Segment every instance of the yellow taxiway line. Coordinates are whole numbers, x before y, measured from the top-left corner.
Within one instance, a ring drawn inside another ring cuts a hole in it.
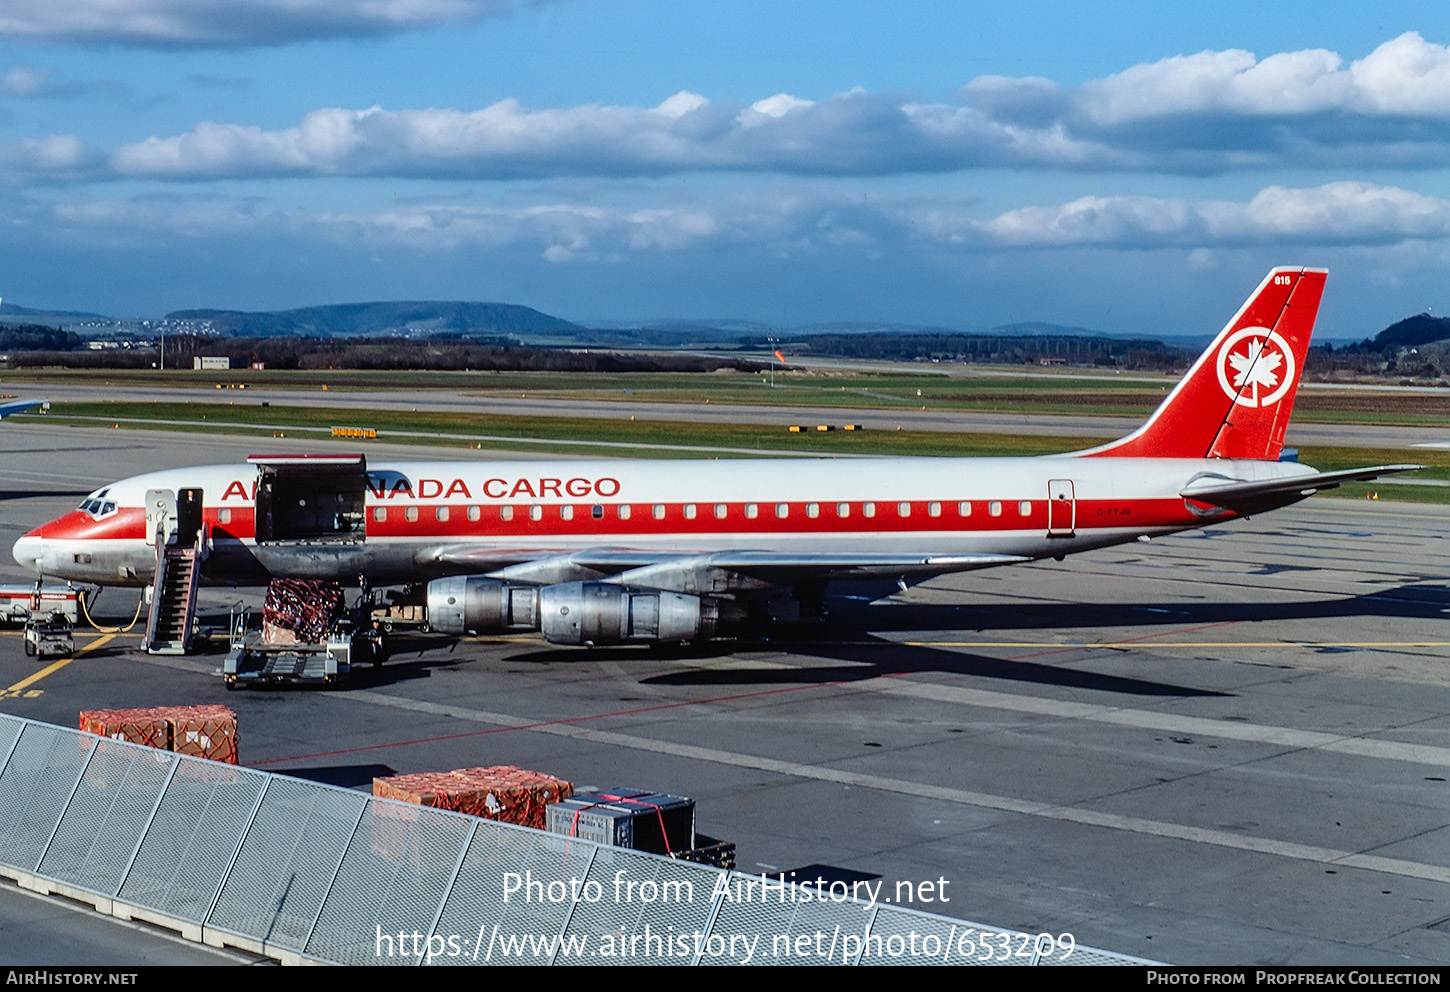
[[[0,699],[18,696],[35,683],[70,664],[74,660],[84,654],[102,646],[120,635],[113,633],[100,636],[77,650],[69,657],[58,660],[45,668],[0,691]]]

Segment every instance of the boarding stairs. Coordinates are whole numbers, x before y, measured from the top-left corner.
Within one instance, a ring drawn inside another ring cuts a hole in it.
[[[204,534],[198,532],[192,545],[169,545],[162,541],[157,542],[157,559],[152,598],[145,638],[145,650],[151,654],[184,654],[190,651],[194,637],[196,606]]]

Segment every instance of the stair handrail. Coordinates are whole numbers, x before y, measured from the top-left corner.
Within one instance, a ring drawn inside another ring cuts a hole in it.
[[[162,528],[158,526],[155,537],[156,555],[156,564],[153,576],[152,593],[144,645],[147,650],[154,648],[162,596],[162,590],[165,574],[165,559],[166,544]]]
[[[192,624],[201,569],[202,550],[208,535],[208,527],[204,524],[198,531],[193,545],[191,558],[192,562],[188,585],[185,596],[183,614],[182,644],[184,652],[189,652],[192,645]]]

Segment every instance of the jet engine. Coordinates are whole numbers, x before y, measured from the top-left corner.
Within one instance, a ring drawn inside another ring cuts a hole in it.
[[[714,636],[715,614],[712,602],[692,595],[649,589],[640,589],[600,582],[572,582],[543,587],[539,592],[540,628],[545,639],[553,643],[593,645],[681,641]]]
[[[478,576],[454,576],[430,581],[427,588],[427,618],[432,629],[450,634],[491,634],[537,630],[539,626],[538,615],[539,587]]]
[[[716,600],[655,589],[642,589],[595,581],[533,586],[480,576],[457,576],[430,581],[427,592],[428,620],[433,630],[456,634],[492,634],[540,630],[547,641],[558,644],[579,645],[673,642],[714,637],[719,613]]]

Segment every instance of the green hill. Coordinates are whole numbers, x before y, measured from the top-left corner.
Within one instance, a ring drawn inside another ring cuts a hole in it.
[[[525,306],[496,303],[426,301],[397,301],[315,306],[282,311],[258,312],[206,309],[179,310],[165,315],[169,321],[209,321],[213,330],[224,335],[252,337],[295,336],[319,337],[408,335],[459,336],[573,332],[581,329],[576,325]]]

